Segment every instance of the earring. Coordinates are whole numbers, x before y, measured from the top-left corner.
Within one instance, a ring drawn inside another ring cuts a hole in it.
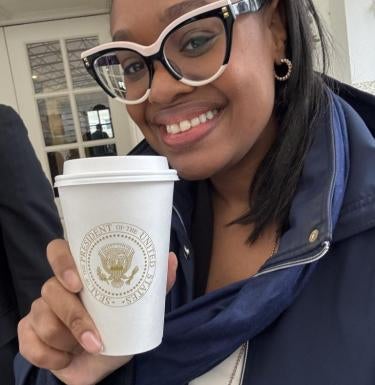
[[[288,80],[290,77],[293,69],[293,65],[291,61],[289,59],[285,58],[284,58],[280,60],[281,64],[279,65],[277,65],[277,67],[281,67],[284,65],[286,65],[288,69],[287,73],[283,76],[279,76],[276,72],[276,70],[275,68],[274,74],[275,78],[279,81],[282,82]]]

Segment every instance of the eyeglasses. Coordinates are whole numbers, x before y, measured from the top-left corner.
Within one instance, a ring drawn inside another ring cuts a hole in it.
[[[258,12],[267,0],[220,0],[189,12],[175,20],[164,29],[157,40],[151,45],[145,46],[134,43],[121,41],[101,45],[82,53],[82,58],[85,66],[89,73],[110,96],[126,104],[138,104],[143,102],[149,97],[154,71],[154,61],[156,60],[162,63],[171,76],[182,83],[195,87],[205,85],[217,79],[224,71],[229,61],[232,41],[232,34],[234,22],[237,16],[247,13]]]

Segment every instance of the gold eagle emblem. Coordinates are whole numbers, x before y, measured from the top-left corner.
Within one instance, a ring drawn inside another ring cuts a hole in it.
[[[115,288],[122,288],[125,284],[130,285],[135,276],[139,270],[138,265],[134,267],[129,275],[127,275],[131,268],[135,251],[131,246],[121,243],[116,243],[103,246],[99,251],[99,255],[104,273],[99,265],[97,269],[97,273],[100,280],[112,285]]]

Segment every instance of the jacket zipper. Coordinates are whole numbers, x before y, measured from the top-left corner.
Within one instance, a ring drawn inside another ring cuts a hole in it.
[[[293,267],[315,262],[319,260],[325,256],[328,252],[330,248],[330,242],[327,241],[323,243],[323,249],[319,251],[320,252],[314,255],[314,256],[298,260],[297,262],[288,262],[277,265],[264,270],[253,276],[254,278],[269,273],[285,269],[291,267]]]
[[[182,217],[175,205],[173,205],[173,212],[174,210],[176,214],[183,227],[185,233],[187,237],[188,235],[187,230],[182,218]]]

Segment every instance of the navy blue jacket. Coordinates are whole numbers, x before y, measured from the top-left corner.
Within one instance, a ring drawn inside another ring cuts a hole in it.
[[[0,104],[0,260],[0,385],[14,385],[14,379],[12,366],[14,358],[18,351],[17,332],[17,326],[19,319],[28,313],[33,300],[40,296],[41,285],[52,275],[45,253],[48,242],[55,238],[62,237],[63,233],[50,184],[46,177],[36,156],[28,137],[26,128],[21,119],[13,109]]]
[[[303,174],[290,211],[290,228],[283,236],[279,252],[262,267],[261,271],[271,277],[274,270],[318,260],[318,264],[308,283],[292,305],[269,327],[249,342],[243,385],[373,385],[375,381],[375,138],[375,98],[350,87],[338,84],[332,99],[339,106],[347,124],[350,166],[344,201],[336,227],[332,233],[330,212],[331,202],[327,201],[332,184],[333,154],[336,150],[332,144],[333,128],[336,118],[329,113],[324,125],[318,127],[317,135],[306,159]],[[194,206],[193,183],[182,181],[176,184],[172,229],[172,250],[176,251],[180,262],[177,282],[167,299],[167,310],[171,310],[193,299],[194,252],[190,240],[192,210]],[[54,385],[58,383],[48,372],[33,368],[19,356],[16,361],[17,385]],[[100,383],[107,385],[131,384],[131,371],[126,368],[122,368]],[[148,154],[152,152],[145,142],[135,148],[135,153]]]

